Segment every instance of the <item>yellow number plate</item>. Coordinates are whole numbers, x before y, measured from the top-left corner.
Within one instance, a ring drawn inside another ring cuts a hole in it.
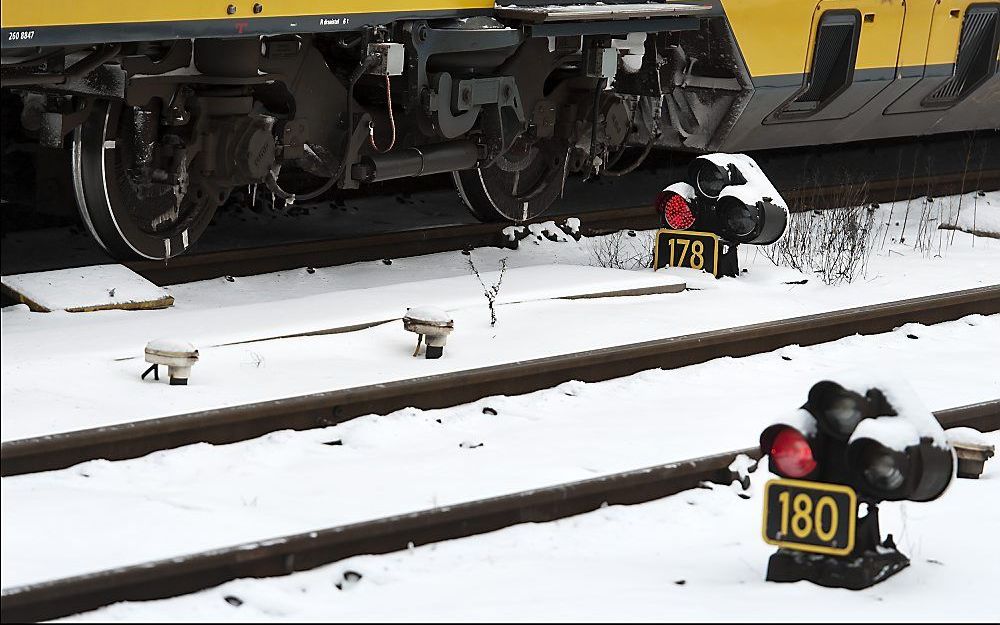
[[[848,486],[806,481],[778,479],[769,481],[765,486],[764,501],[763,538],[768,543],[795,550],[832,555],[845,555],[854,548],[857,512],[857,500],[855,492]]]
[[[667,266],[678,267],[686,267],[698,270],[703,270],[718,276],[719,237],[713,233],[660,229],[657,234],[654,252],[654,269],[659,269]]]

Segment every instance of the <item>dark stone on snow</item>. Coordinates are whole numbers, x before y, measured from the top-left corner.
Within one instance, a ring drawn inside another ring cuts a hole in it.
[[[342,580],[337,582],[335,586],[338,590],[342,590],[346,587],[350,587],[362,579],[362,574],[358,572],[349,570],[343,573]]]

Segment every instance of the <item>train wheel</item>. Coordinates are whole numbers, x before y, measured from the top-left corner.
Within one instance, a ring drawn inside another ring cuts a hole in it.
[[[73,143],[72,171],[77,204],[83,221],[102,247],[113,257],[120,260],[141,259],[163,260],[182,253],[198,239],[211,220],[219,203],[229,193],[191,182],[177,187],[167,184],[137,183],[126,168],[132,162],[134,135],[129,130],[133,117],[130,109],[117,102],[98,103],[81,127],[76,130]]]
[[[507,221],[520,222],[527,221],[544,213],[561,194],[566,171],[567,148],[564,142],[552,139],[530,141],[523,138],[517,139],[508,151],[489,166],[476,169],[454,172],[453,178],[460,195],[470,211],[479,221],[490,222]]]

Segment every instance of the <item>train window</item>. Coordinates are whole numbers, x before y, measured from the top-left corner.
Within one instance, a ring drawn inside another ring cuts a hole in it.
[[[821,17],[817,32],[811,71],[806,89],[785,108],[786,113],[803,113],[818,109],[825,102],[848,86],[852,80],[858,47],[860,15],[856,12],[829,11]]]
[[[957,58],[952,77],[937,88],[924,100],[924,106],[938,106],[955,102],[974,89],[995,72],[996,67],[998,43],[1000,27],[1000,8],[993,6],[971,7],[966,13],[960,37]]]

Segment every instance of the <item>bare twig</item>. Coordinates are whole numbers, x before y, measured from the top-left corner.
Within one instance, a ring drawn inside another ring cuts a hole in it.
[[[902,228],[899,239],[900,244],[905,244],[905,235],[911,199],[907,199],[902,224]],[[912,199],[915,183],[916,161],[916,156],[913,161],[913,167],[911,172],[910,191],[907,197]]]
[[[894,183],[893,198],[898,197],[898,190],[903,158],[900,152],[897,165],[897,171]],[[888,226],[891,224],[892,220],[893,212],[895,208],[895,203],[891,203],[889,213],[887,220],[887,226],[884,230],[882,240],[882,248],[884,249],[886,241],[886,238],[890,229]]]
[[[507,267],[507,258],[504,258],[499,261],[500,270],[498,280],[494,285],[487,287],[476,267],[471,256],[467,260],[472,271],[479,281],[482,286],[485,298],[486,297],[491,317],[491,327],[495,327],[497,320],[495,303],[498,296]]]

